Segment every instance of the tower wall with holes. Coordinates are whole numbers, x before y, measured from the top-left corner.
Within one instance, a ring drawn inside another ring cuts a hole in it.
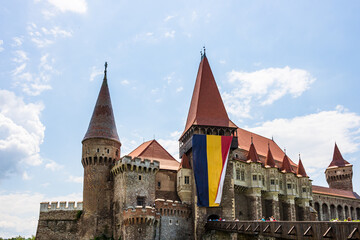
[[[330,188],[340,189],[349,191],[353,191],[353,186],[352,181],[353,173],[352,166],[346,166],[342,167],[330,167],[326,169],[325,173],[327,182],[328,182]]]
[[[127,239],[153,239],[158,221],[156,220],[155,203],[155,176],[159,169],[159,162],[125,156],[117,162],[111,170],[114,180],[113,216],[114,216],[113,231],[113,235],[117,240],[120,236]],[[130,236],[135,236],[141,238],[133,238]]]
[[[90,239],[104,234],[107,236],[111,236],[112,232],[112,212],[113,190],[113,180],[110,171],[120,154],[120,142],[108,139],[94,138],[83,140],[82,157],[82,162],[84,169],[83,209],[84,213],[82,219],[83,224],[81,224],[80,235],[83,239]],[[93,226],[92,228],[88,228],[87,226]]]

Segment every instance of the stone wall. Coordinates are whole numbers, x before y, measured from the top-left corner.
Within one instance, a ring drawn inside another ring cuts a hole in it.
[[[177,173],[176,171],[164,170],[159,170],[156,174],[156,178],[155,183],[156,187],[155,198],[158,199],[167,199],[179,201],[180,200],[177,194],[176,186],[177,182]]]
[[[78,229],[80,220],[82,213],[82,203],[78,203],[76,207],[74,202],[70,202],[67,206],[66,202],[61,202],[59,206],[57,202],[52,202],[51,205],[46,202],[41,204],[40,209],[40,213],[36,235],[36,240],[69,240],[78,239]]]

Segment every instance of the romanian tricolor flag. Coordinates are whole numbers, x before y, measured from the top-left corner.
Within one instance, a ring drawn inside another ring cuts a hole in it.
[[[193,155],[193,166],[198,200],[197,205],[203,207],[214,207],[219,206],[221,199],[229,153],[232,140],[232,136],[202,135],[193,135],[192,141]]]

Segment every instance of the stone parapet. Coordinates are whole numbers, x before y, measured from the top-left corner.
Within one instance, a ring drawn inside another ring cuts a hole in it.
[[[155,208],[150,206],[142,207],[144,206],[136,206],[135,208],[131,207],[128,208],[123,211],[123,222],[125,225],[130,224],[148,224],[150,225],[154,223],[154,221],[160,218],[160,215],[157,213]]]
[[[111,173],[115,175],[122,172],[126,171],[147,172],[151,172],[155,173],[159,170],[159,166],[160,164],[158,161],[154,160],[153,161],[146,159],[136,158],[132,158],[129,156],[125,156],[116,162],[114,167],[111,169]]]
[[[40,212],[60,211],[68,211],[79,210],[83,210],[83,202],[77,202],[77,204],[75,207],[75,201],[73,201],[67,202],[64,201],[60,202],[54,202],[48,203],[50,202],[44,202],[40,203]]]
[[[160,199],[156,199],[155,202],[155,207],[157,211],[158,212],[163,216],[177,216],[187,218],[191,215],[191,206],[187,204],[179,202],[179,201],[168,200]]]

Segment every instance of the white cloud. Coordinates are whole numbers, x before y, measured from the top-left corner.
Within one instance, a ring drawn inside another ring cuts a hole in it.
[[[39,48],[43,48],[48,46],[49,45],[53,44],[58,37],[66,38],[72,36],[72,32],[64,30],[57,26],[54,27],[50,29],[48,29],[44,27],[40,27],[40,28],[34,23],[29,23],[27,29],[27,30],[32,42]]]
[[[17,63],[22,63],[27,61],[30,59],[27,57],[27,53],[26,52],[21,50],[18,50],[14,52],[15,57],[11,60]]]
[[[165,32],[164,36],[166,37],[164,38],[174,38],[175,36],[175,30],[171,30],[173,31],[169,31]]]
[[[48,0],[49,3],[56,7],[56,8],[62,12],[71,11],[69,12],[82,13],[86,13],[87,9],[87,2],[84,0]]]
[[[219,63],[222,64],[226,64],[226,60],[220,60]]]
[[[26,237],[30,237],[31,235],[35,235],[39,216],[40,202],[47,201],[47,202],[56,201],[82,201],[82,193],[74,193],[63,196],[47,197],[42,194],[38,193],[24,192],[8,193],[0,192],[0,217],[0,235],[4,238],[8,238],[20,235]]]
[[[23,42],[23,37],[13,37],[13,42],[12,46],[17,47],[21,46]]]
[[[311,176],[316,177],[316,172],[323,173],[324,167],[328,166],[332,158],[334,144],[335,140],[343,154],[359,151],[360,141],[360,115],[348,111],[341,106],[337,106],[335,110],[329,111],[323,111],[308,115],[297,117],[290,119],[276,119],[262,123],[262,124],[249,130],[267,137],[274,136],[274,140],[282,147],[286,147],[287,152],[292,159],[297,159],[297,154],[301,152],[302,160],[308,173],[315,173]]]
[[[78,176],[78,177],[70,175],[67,180],[68,182],[79,183],[83,183],[83,178],[82,176]]]
[[[181,132],[179,131],[175,131],[170,134],[170,138],[164,139],[159,139],[158,142],[172,155],[175,159],[179,159],[179,146],[178,139],[180,138]]]
[[[180,92],[183,91],[184,88],[181,86],[177,88],[176,91],[176,92]]]
[[[129,81],[125,79],[126,80],[122,80],[121,83],[123,85],[127,85],[131,83]]]
[[[98,76],[99,76],[103,74],[103,71],[99,69],[94,66],[93,66],[91,70],[90,79],[90,81],[94,81],[94,79]]]
[[[52,74],[57,72],[53,68],[51,64],[54,64],[54,58],[49,59],[49,54],[45,54],[40,58],[40,62],[38,67],[39,73],[32,73],[28,71],[25,71],[27,65],[24,62],[29,60],[25,52],[21,51],[15,51],[15,57],[13,61],[21,64],[12,71],[13,78],[15,81],[15,86],[21,87],[22,91],[29,95],[34,96],[41,94],[43,91],[52,89],[49,83]]]
[[[59,164],[52,160],[50,160],[47,164],[46,162],[45,168],[50,170],[53,171],[57,171],[63,168],[63,166]]]
[[[23,180],[29,180],[33,178],[31,177],[30,177],[26,171],[24,171],[22,176]]]
[[[223,93],[223,98],[228,110],[228,112],[238,117],[250,117],[249,113],[252,105],[258,105],[262,106],[271,104],[277,100],[278,100],[286,95],[289,95],[295,98],[300,96],[305,91],[306,91],[315,80],[315,79],[308,71],[301,69],[292,69],[288,66],[283,68],[268,68],[253,72],[245,72],[231,71],[228,75],[228,81],[235,86],[230,93],[226,92]]]
[[[45,127],[40,120],[40,116],[41,112],[44,108],[43,104],[39,103],[25,103],[22,98],[18,97],[12,92],[5,90],[0,90],[0,160],[0,176],[5,177],[12,172],[16,172],[20,163],[25,163],[31,165],[38,165],[42,163],[42,160],[39,153],[42,141],[43,143]]]
[[[164,20],[164,22],[166,22],[174,18],[176,16],[170,15],[168,15]]]
[[[0,52],[1,52],[5,49],[2,47],[4,42],[2,41],[4,40],[0,40]]]

